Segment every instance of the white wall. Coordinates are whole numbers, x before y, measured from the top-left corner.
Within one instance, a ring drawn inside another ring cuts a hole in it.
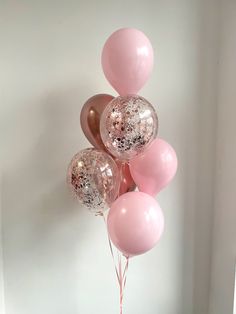
[[[235,272],[235,276],[234,291],[234,302],[233,300],[234,305],[233,314],[236,314],[236,269]]]
[[[210,314],[229,314],[233,313],[234,280],[235,273],[236,251],[236,185],[236,125],[235,121],[236,111],[236,90],[235,86],[236,78],[236,1],[221,1],[220,12],[219,53],[219,69],[217,95],[218,99],[217,129],[216,138],[217,142],[216,153],[215,190],[214,222],[213,235],[212,258],[211,287],[210,310]]]
[[[79,126],[79,116],[81,108],[86,99],[97,93],[115,93],[105,80],[100,65],[100,52],[107,37],[116,29],[125,26],[136,27],[144,31],[151,40],[155,51],[155,68],[150,81],[140,93],[156,106],[160,122],[160,135],[174,145],[179,158],[179,170],[175,180],[158,198],[166,216],[166,231],[160,244],[152,252],[131,260],[125,302],[125,313],[200,314],[208,313],[210,273],[211,229],[213,210],[213,176],[216,105],[215,93],[217,82],[217,40],[218,12],[215,1],[180,0],[176,1],[65,1],[35,1],[2,1],[0,13],[0,119],[2,179],[2,198],[4,279],[6,314],[114,313],[118,312],[118,291],[113,267],[106,240],[105,229],[101,219],[93,217],[70,199],[65,184],[65,175],[68,162],[75,152],[89,146]],[[231,314],[226,311],[218,314]]]
[[[5,305],[4,288],[4,277],[3,264],[2,239],[2,214],[1,191],[1,174],[0,176],[0,312],[1,314],[5,314]]]
[[[197,161],[194,166],[196,170],[196,195],[194,199],[195,206],[194,225],[195,230],[194,247],[194,281],[193,285],[194,293],[194,313],[199,314],[208,313],[209,294],[210,286],[211,258],[212,234],[212,224],[214,212],[214,192],[215,152],[216,130],[217,103],[218,66],[219,44],[218,34],[219,32],[219,14],[218,1],[212,0],[202,2],[202,8],[204,12],[201,22],[201,40],[199,44],[200,51],[199,58],[201,65],[199,68],[199,101],[197,105],[199,109],[199,114],[197,118],[196,132],[198,133],[198,140]],[[185,237],[188,238],[188,233]]]

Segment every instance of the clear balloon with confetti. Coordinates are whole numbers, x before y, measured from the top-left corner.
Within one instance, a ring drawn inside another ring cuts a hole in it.
[[[68,183],[75,197],[89,210],[96,213],[101,213],[108,209],[117,197],[119,192],[120,182],[120,173],[116,163],[106,152],[92,148],[88,148],[77,153],[72,159],[68,167],[67,178]]]
[[[127,96],[114,98],[106,107],[102,114],[100,125],[100,131],[103,142],[108,151],[114,156],[122,160],[129,160],[141,153],[145,150],[157,135],[158,127],[158,118],[154,108],[146,99],[137,95],[129,95]]]

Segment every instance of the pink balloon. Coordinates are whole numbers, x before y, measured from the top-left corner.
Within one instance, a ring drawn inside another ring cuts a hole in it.
[[[140,89],[141,89],[148,79],[152,71],[153,65],[153,49],[151,43],[144,33],[136,29],[130,28],[124,28],[116,31],[108,38],[103,48],[102,55],[102,65],[104,73],[107,79],[117,92],[122,96],[129,94],[137,94]]]
[[[109,213],[107,222],[109,235],[114,245],[126,256],[132,256],[142,254],[153,248],[160,238],[164,229],[164,217],[161,209],[155,199],[149,195],[142,192],[128,192],[119,197],[112,205]]]
[[[176,154],[173,148],[165,141],[157,137],[151,144],[143,154],[136,157],[130,161],[130,168],[131,174],[134,180],[140,191],[147,193],[154,196],[162,189],[172,180],[175,175],[177,168],[178,163]]]

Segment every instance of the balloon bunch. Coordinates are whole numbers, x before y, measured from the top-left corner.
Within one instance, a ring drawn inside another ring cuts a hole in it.
[[[154,196],[170,182],[176,173],[177,165],[177,159],[174,149],[165,141],[157,137],[158,127],[158,118],[154,108],[147,100],[137,94],[149,78],[153,65],[153,50],[149,39],[139,30],[128,28],[124,28],[113,33],[105,43],[102,53],[102,66],[106,78],[119,94],[118,98],[105,94],[96,95],[87,100],[82,109],[80,120],[84,134],[94,147],[86,149],[76,154],[69,165],[67,178],[74,195],[91,211],[103,215],[104,211],[110,208],[107,219],[107,226],[109,239],[128,260],[123,273],[121,269],[116,268],[121,290],[121,307],[122,303],[124,280],[124,276],[127,270],[129,257],[145,253],[152,248],[159,240],[164,230],[164,215]],[[134,191],[137,187],[139,191]]]

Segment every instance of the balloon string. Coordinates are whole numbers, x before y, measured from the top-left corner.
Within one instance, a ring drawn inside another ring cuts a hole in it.
[[[108,234],[107,235],[108,240],[110,251],[112,256],[113,262],[115,269],[116,275],[119,283],[120,280],[118,270],[116,265],[115,258],[111,242],[111,240]],[[103,213],[101,213],[101,215],[103,218],[105,224],[106,226],[106,219]]]
[[[120,293],[120,314],[122,314],[123,302],[123,281],[122,270],[121,257],[119,256],[118,264],[119,266],[119,277],[120,281],[119,279]]]
[[[126,284],[127,274],[129,262],[129,258],[127,256],[126,258],[126,262],[125,267],[123,273],[122,272],[122,261],[120,256],[119,262],[119,266],[120,282],[120,314],[122,314],[123,307],[123,303],[124,291]]]
[[[129,257],[126,257],[126,263],[123,275],[124,281],[123,290],[125,288],[126,284],[127,275],[129,263]]]
[[[123,301],[124,291],[126,284],[127,274],[129,263],[129,257],[125,257],[126,259],[126,263],[123,271],[122,268],[122,259],[121,255],[117,249],[117,254],[118,266],[116,263],[115,257],[111,241],[109,234],[107,234],[110,251],[112,256],[113,262],[115,268],[117,279],[119,284],[120,296],[120,314],[124,313],[123,312]],[[104,221],[105,225],[107,225],[105,215],[101,212],[96,215],[101,215]]]

